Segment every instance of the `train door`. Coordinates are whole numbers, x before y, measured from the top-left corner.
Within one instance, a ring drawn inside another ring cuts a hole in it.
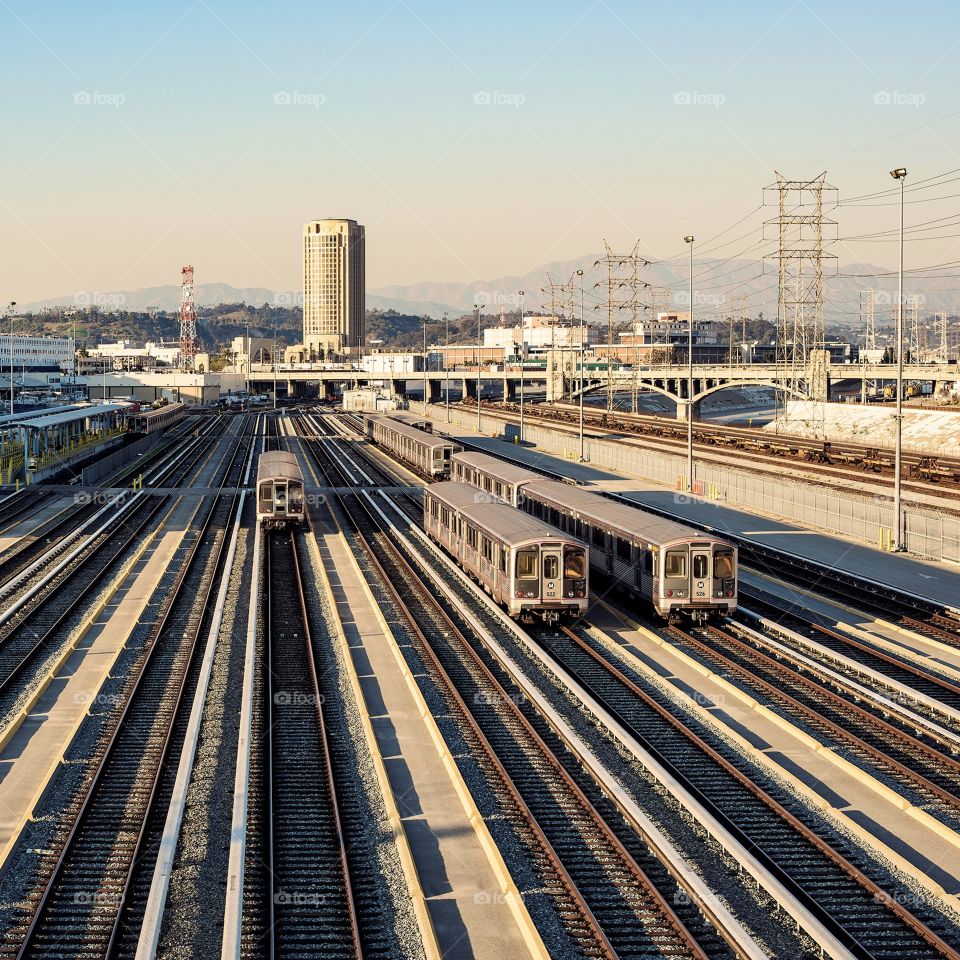
[[[712,597],[711,548],[709,544],[701,546],[695,544],[691,546],[691,580],[690,585],[691,597],[694,601],[710,599]]]
[[[562,598],[563,583],[561,578],[562,564],[562,548],[558,545],[550,547],[544,546],[541,553],[542,571],[542,599],[547,600],[558,600]]]
[[[278,517],[286,516],[288,503],[287,498],[287,484],[284,482],[276,482],[274,492],[274,514]]]

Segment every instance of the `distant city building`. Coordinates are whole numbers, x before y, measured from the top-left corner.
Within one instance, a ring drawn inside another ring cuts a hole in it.
[[[70,338],[16,336],[12,337],[0,335],[0,367],[9,368],[11,361],[11,338],[13,347],[13,368],[58,367],[64,370],[71,370],[74,360],[74,341]]]
[[[687,342],[689,335],[689,312],[659,312],[656,320],[641,320],[637,322],[636,333],[621,334],[621,338],[631,343],[635,336],[641,344],[671,344]],[[694,319],[693,334],[694,343],[703,345],[720,343],[719,324],[715,321]]]
[[[124,339],[111,343],[101,343],[89,349],[90,358],[99,358],[108,360],[113,369],[132,371],[150,369],[158,366],[175,365],[179,358],[180,351],[179,342],[158,342],[148,341],[142,346],[130,339]]]
[[[544,353],[552,347],[556,349],[580,349],[581,329],[579,324],[568,325],[551,316],[532,315],[523,317],[522,325],[489,327],[483,331],[483,347],[488,348],[501,348],[507,357]],[[594,328],[588,324],[584,326],[585,334],[585,341],[588,346],[595,341]]]
[[[322,219],[305,223],[303,233],[303,265],[304,287],[303,320],[303,345],[307,353],[326,356],[348,352],[359,353],[364,343],[365,325],[365,229],[352,219]]]

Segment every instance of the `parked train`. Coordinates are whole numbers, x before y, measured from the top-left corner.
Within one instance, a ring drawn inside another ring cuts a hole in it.
[[[591,567],[638,599],[648,602],[659,615],[671,621],[684,617],[699,622],[735,610],[737,603],[737,548],[728,542],[674,521],[646,513],[636,507],[550,479],[487,454],[459,452],[452,459],[452,479],[484,491],[515,506],[588,544]]]
[[[446,438],[438,437],[407,425],[387,416],[367,416],[365,422],[366,435],[379,446],[411,466],[423,476],[432,479],[449,479],[451,456],[463,448]]]
[[[146,435],[167,429],[186,415],[186,408],[184,404],[179,402],[165,404],[153,409],[142,409],[129,415],[127,421],[127,429],[130,434]]]
[[[295,455],[286,451],[269,451],[259,455],[257,473],[257,522],[267,528],[279,528],[302,523],[305,518],[305,504],[303,475]]]
[[[424,491],[424,526],[429,536],[437,542],[505,608],[512,617],[529,621],[557,622],[561,617],[576,617],[584,614],[589,604],[589,576],[586,546],[575,538],[562,534],[545,523],[493,497],[478,498],[477,491],[464,484],[447,481],[430,485]]]
[[[385,415],[406,425],[430,434],[433,433],[433,422],[428,418],[404,411],[393,411]]]

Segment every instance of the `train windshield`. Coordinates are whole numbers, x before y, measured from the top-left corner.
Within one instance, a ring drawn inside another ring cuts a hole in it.
[[[288,483],[289,491],[289,497],[291,509],[295,511],[300,511],[303,506],[303,487],[298,483],[292,481]]]
[[[584,579],[586,575],[586,565],[584,551],[580,549],[568,549],[564,553],[564,575],[565,579],[574,580]]]
[[[525,580],[535,580],[538,576],[538,556],[536,551],[524,550],[526,551],[519,551],[516,556],[516,575],[518,579]]]
[[[260,500],[264,502],[268,503],[272,500],[273,492],[273,484],[268,481],[260,483]]]
[[[714,576],[720,578],[730,578],[734,576],[733,552],[725,549],[714,554]]]
[[[668,551],[665,557],[665,566],[664,573],[665,577],[685,577],[687,574],[687,556],[685,552],[675,551]]]
[[[707,577],[709,565],[709,555],[697,553],[693,557],[693,575],[695,579],[702,579]]]

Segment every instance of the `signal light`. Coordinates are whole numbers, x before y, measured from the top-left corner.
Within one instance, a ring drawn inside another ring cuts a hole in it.
[[[669,589],[665,591],[666,596],[668,597],[672,597],[673,595],[673,589]]]

